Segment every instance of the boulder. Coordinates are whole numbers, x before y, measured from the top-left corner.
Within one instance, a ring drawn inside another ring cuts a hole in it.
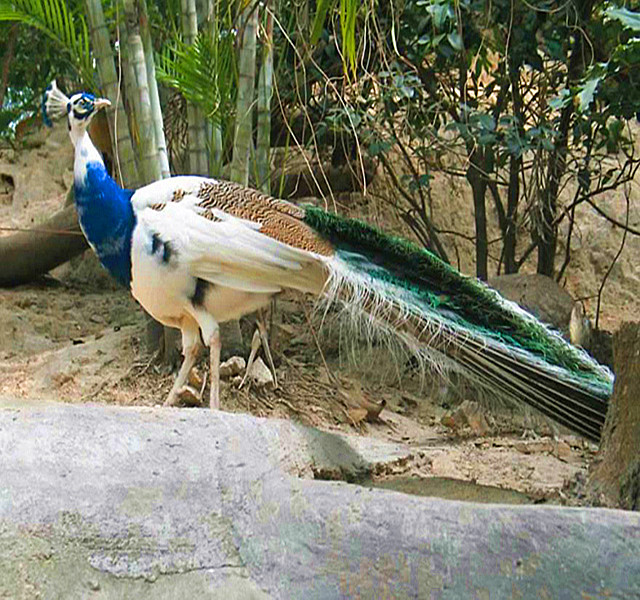
[[[498,291],[506,298],[518,304],[542,321],[563,332],[567,332],[574,303],[572,296],[554,280],[544,275],[534,274],[516,273],[518,274],[502,275],[489,279],[489,285]]]
[[[382,463],[408,460],[411,451],[403,446],[360,437],[326,433],[286,421],[198,409],[126,408],[0,400],[0,597],[99,598],[416,598],[521,597],[525,598],[640,597],[640,514],[615,510],[529,506],[486,505],[413,496],[334,481],[317,481],[314,476],[328,471],[359,480]]]

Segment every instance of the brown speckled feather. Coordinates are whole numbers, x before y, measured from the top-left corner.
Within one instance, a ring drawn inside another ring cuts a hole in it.
[[[258,191],[244,187],[236,183],[224,181],[205,181],[201,186],[196,196],[202,200],[197,204],[206,211],[202,215],[213,220],[213,209],[217,209],[233,216],[260,224],[262,233],[279,241],[300,249],[331,257],[334,251],[330,242],[321,237],[304,222],[304,209],[283,200],[276,199]],[[172,200],[180,201],[184,195],[177,189]]]

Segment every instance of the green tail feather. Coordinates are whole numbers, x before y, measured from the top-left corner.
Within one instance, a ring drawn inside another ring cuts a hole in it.
[[[604,399],[608,398],[612,391],[612,376],[606,369],[593,360],[584,352],[574,347],[533,317],[523,313],[503,298],[494,290],[475,278],[466,277],[428,251],[404,239],[386,234],[358,220],[344,218],[307,205],[305,219],[308,225],[332,242],[340,257],[372,276],[405,289],[436,313],[442,314],[444,322],[452,323],[482,337],[524,350],[543,362],[566,371],[572,376],[582,381]]]

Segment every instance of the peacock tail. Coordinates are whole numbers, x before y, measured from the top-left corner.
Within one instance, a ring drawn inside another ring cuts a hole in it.
[[[406,240],[386,234],[360,221],[346,218],[310,206],[305,208],[304,222],[333,245],[335,253],[327,263],[330,273],[324,296],[328,304],[339,302],[351,322],[400,341],[425,364],[436,371],[458,373],[489,393],[511,401],[523,402],[571,429],[593,440],[599,440],[613,386],[613,376],[609,370],[592,359],[586,352],[571,345],[556,332],[479,280],[464,276],[430,252]]]

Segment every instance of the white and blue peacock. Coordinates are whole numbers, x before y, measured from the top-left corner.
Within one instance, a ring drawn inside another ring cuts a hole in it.
[[[286,289],[299,290],[343,307],[340,313],[350,325],[399,341],[423,363],[440,372],[456,372],[494,396],[526,403],[565,426],[593,440],[599,439],[612,389],[613,374],[530,315],[476,279],[465,277],[424,249],[355,220],[343,218],[314,207],[300,207],[230,182],[185,175],[153,183],[134,191],[123,189],[112,180],[86,130],[90,120],[108,101],[82,92],[68,98],[53,83],[44,95],[45,119],[66,114],[75,152],[74,175],[77,209],[82,231],[103,265],[121,282],[156,320],[182,331],[184,361],[165,404],[174,405],[204,342],[210,349],[210,407],[219,408],[220,323],[240,317],[267,305],[272,297]]]

